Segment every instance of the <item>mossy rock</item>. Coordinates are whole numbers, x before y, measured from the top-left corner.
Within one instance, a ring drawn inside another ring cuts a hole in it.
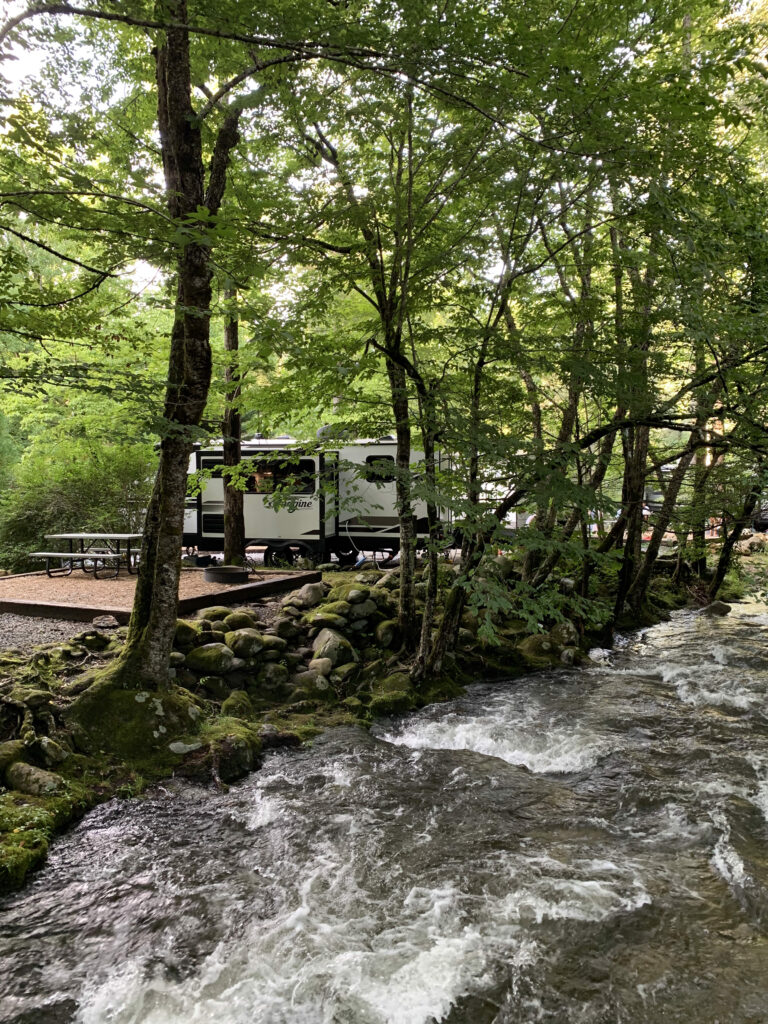
[[[580,637],[578,630],[574,624],[568,620],[558,623],[549,631],[549,635],[556,645],[563,647],[574,647],[578,646]]]
[[[334,587],[327,597],[330,602],[344,601],[350,604],[358,604],[363,602],[369,598],[370,594],[370,588],[353,583],[347,583]]]
[[[401,671],[390,674],[381,679],[376,685],[374,689],[375,693],[399,692],[406,691],[411,688],[411,682],[409,674]]]
[[[233,690],[222,704],[222,714],[225,716],[249,720],[254,720],[254,710],[247,692],[243,690]]]
[[[266,646],[264,636],[250,625],[249,627],[239,627],[225,634],[224,643],[237,657],[246,659],[254,657]]]
[[[224,674],[231,670],[236,656],[230,648],[224,644],[218,643],[208,643],[191,651],[186,657],[186,667],[192,671],[204,675],[219,675]]]
[[[174,636],[174,646],[182,650],[186,650],[191,648],[199,642],[200,631],[197,623],[193,623],[182,619],[178,619]]]
[[[199,679],[200,686],[205,690],[207,694],[215,700],[223,701],[228,696],[233,687],[221,676],[209,675]]]
[[[208,760],[222,782],[232,782],[243,777],[258,766],[262,745],[259,725],[248,723],[239,718],[224,716],[207,725],[201,737],[208,745]]]
[[[288,646],[288,642],[285,638],[265,632],[262,636],[262,641],[265,652],[274,652],[281,654],[287,650]]]
[[[288,641],[294,640],[299,636],[301,631],[298,625],[294,622],[292,618],[288,616],[280,616],[273,622],[272,627],[276,635]]]
[[[347,618],[351,610],[351,604],[345,600],[333,600],[324,602],[318,611],[328,614],[338,615]]]
[[[388,715],[402,714],[413,709],[416,705],[415,694],[411,691],[397,691],[384,693],[373,693],[367,709],[373,717]]]
[[[364,717],[367,713],[367,706],[357,697],[351,696],[341,700],[341,705],[358,717]]]
[[[5,770],[5,782],[8,787],[22,793],[37,796],[45,796],[59,792],[64,786],[64,781],[60,775],[56,774],[21,761],[15,761]]]
[[[304,622],[308,625],[316,628],[323,629],[327,628],[337,630],[346,628],[348,624],[347,619],[343,616],[326,611],[324,606],[307,613],[303,618]]]
[[[261,688],[265,688],[269,690],[279,690],[287,684],[289,677],[289,671],[286,666],[277,662],[267,662],[261,668],[255,681],[256,685]]]
[[[306,610],[311,608],[318,604],[324,599],[325,595],[326,589],[322,582],[316,582],[314,583],[307,583],[298,590],[288,595],[282,603],[284,608],[291,606],[298,609]]]
[[[198,612],[199,619],[206,619],[213,622],[222,621],[233,612],[230,606],[212,606],[207,608],[203,609]]]
[[[257,617],[243,610],[231,612],[223,619],[223,627],[226,632],[238,631],[242,629],[254,628],[260,624]]]
[[[351,622],[367,619],[378,614],[378,604],[369,598],[361,602],[351,605],[348,617]]]
[[[354,650],[348,640],[332,629],[325,628],[314,638],[312,648],[316,658],[329,658],[334,666],[358,660]]]
[[[400,633],[398,624],[396,620],[386,620],[379,623],[376,628],[375,633],[376,642],[379,647],[392,649],[400,645]]]
[[[10,765],[17,761],[25,760],[26,748],[22,740],[10,740],[0,743],[0,778]]]
[[[290,682],[294,688],[291,697],[293,703],[304,700],[329,702],[336,699],[336,692],[330,683],[327,677],[316,672],[308,670],[298,673],[291,677]]]
[[[517,646],[517,650],[524,660],[525,664],[534,669],[546,668],[559,664],[561,649],[560,645],[556,644],[550,637],[544,634],[535,634],[527,637]]]
[[[76,699],[62,714],[78,748],[86,754],[113,753],[130,762],[169,756],[168,745],[171,741],[186,737],[197,732],[201,709],[193,702],[188,692],[175,688],[162,692],[117,688],[109,678],[96,682]]]

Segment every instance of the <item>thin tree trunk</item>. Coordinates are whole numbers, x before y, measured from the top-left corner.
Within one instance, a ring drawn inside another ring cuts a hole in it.
[[[727,533],[724,539],[715,573],[708,590],[708,597],[710,602],[715,599],[722,584],[732,561],[733,550],[743,531],[751,521],[762,491],[762,485],[755,484],[745,499],[741,512],[735,522],[733,529]]]
[[[236,313],[232,311],[228,314],[224,335],[225,351],[230,354],[225,370],[225,380],[228,386],[225,398],[225,409],[222,426],[223,430],[223,462],[226,468],[238,466],[241,460],[242,429],[239,402],[241,391],[241,378],[238,359],[239,339],[239,325]],[[244,492],[231,484],[225,473],[224,488],[224,563],[228,565],[243,565],[245,560]],[[228,288],[224,294],[229,303],[236,301],[237,293],[235,288]]]

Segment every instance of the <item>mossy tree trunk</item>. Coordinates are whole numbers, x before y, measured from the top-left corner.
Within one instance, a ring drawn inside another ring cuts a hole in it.
[[[210,245],[206,238],[207,212],[214,215],[221,205],[229,156],[238,139],[238,113],[226,115],[217,135],[206,188],[200,124],[191,102],[191,79],[186,0],[165,0],[163,11],[173,23],[155,49],[158,96],[158,121],[169,213],[187,240],[181,243],[176,265],[176,306],[171,334],[168,379],[164,409],[165,435],[161,441],[159,466],[146,518],[137,585],[127,641],[115,671],[115,679],[124,685],[165,686],[169,678],[168,663],[175,629],[188,461],[208,395],[211,372],[209,333],[212,270]]]

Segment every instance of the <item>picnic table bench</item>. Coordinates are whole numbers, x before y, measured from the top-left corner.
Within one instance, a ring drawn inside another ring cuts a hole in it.
[[[30,552],[29,557],[44,560],[48,577],[71,574],[76,564],[86,572],[92,572],[96,579],[105,569],[110,568],[112,577],[117,576],[121,565],[125,565],[129,573],[136,572],[136,552],[132,550],[132,544],[141,540],[142,534],[80,532],[46,535],[46,540],[67,540],[69,551],[49,550]]]

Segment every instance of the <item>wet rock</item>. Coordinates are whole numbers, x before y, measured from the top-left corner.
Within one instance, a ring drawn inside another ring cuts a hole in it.
[[[371,714],[375,716],[402,714],[415,708],[415,699],[413,693],[409,691],[396,692],[385,693],[373,692],[368,708]]]
[[[5,775],[6,783],[10,788],[29,795],[38,796],[43,796],[57,792],[64,787],[64,780],[58,775],[20,761],[14,761],[6,770]]]
[[[316,658],[329,658],[334,666],[351,661],[356,661],[357,657],[350,643],[340,634],[329,628],[323,628],[314,640],[312,646]]]
[[[571,646],[565,646],[561,652],[560,657],[560,663],[569,667],[573,666],[577,660],[579,652],[578,648]]]
[[[251,626],[249,627],[240,627],[225,634],[224,641],[226,646],[239,658],[251,658],[261,651],[266,646],[265,639],[261,633]]]
[[[192,650],[186,657],[186,668],[204,675],[220,675],[232,670],[235,655],[229,647],[220,643],[210,643]]]
[[[299,736],[294,733],[281,731],[274,725],[269,723],[262,726],[260,735],[262,743],[263,749],[274,749],[282,747],[296,747],[301,745],[301,740]]]
[[[701,614],[703,615],[715,617],[720,617],[728,615],[732,610],[731,606],[720,600],[716,600],[707,606],[701,609]]]

